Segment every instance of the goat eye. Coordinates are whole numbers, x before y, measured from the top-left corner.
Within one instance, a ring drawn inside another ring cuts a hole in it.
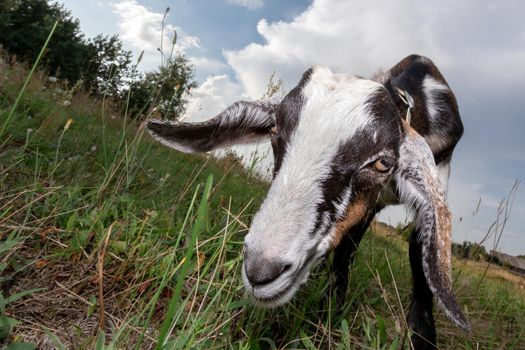
[[[385,173],[389,171],[392,167],[393,166],[393,162],[392,161],[387,159],[382,158],[377,160],[376,160],[373,165],[375,170],[381,173]]]

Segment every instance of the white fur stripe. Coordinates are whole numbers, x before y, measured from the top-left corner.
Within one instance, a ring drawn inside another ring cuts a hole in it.
[[[440,94],[451,91],[445,83],[441,82],[434,78],[429,75],[423,80],[423,91],[425,95],[427,103],[426,106],[430,119],[431,123],[437,118],[442,108],[438,100]]]

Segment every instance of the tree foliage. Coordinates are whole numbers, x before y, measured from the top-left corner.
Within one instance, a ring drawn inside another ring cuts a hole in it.
[[[55,21],[59,21],[53,39],[50,43],[43,62],[51,75],[57,75],[73,83],[80,79],[84,70],[89,61],[89,49],[85,42],[84,36],[80,30],[79,23],[63,5],[48,2],[44,0],[9,0],[0,2],[0,43],[7,52],[27,61],[33,61],[37,56]]]
[[[135,73],[132,64],[132,56],[131,52],[124,49],[123,44],[120,40],[117,35],[109,36],[98,35],[94,38],[89,40],[87,44],[89,51],[89,55],[90,59],[83,75],[84,84],[94,95],[107,95],[116,97],[120,96],[123,89],[123,85],[130,81],[134,77]]]
[[[484,246],[476,243],[466,241],[461,244],[459,243],[452,243],[452,254],[457,257],[463,259],[469,260],[482,261],[487,260],[488,256],[489,256]]]
[[[154,112],[164,119],[175,119],[184,111],[187,93],[197,85],[194,79],[194,67],[184,55],[178,54],[163,61],[162,65],[154,71],[140,75],[132,63],[132,53],[124,49],[124,45],[117,35],[109,36],[99,35],[91,39],[86,39],[80,29],[80,24],[63,5],[45,0],[0,0],[0,45],[4,50],[20,59],[31,62],[36,58],[54,23],[58,20],[58,26],[44,56],[43,63],[48,73],[68,82],[70,86],[81,85],[93,95],[110,97],[117,102],[128,107],[131,117],[141,118]]]
[[[163,119],[177,119],[184,111],[187,100],[187,94],[198,85],[194,79],[194,68],[184,55],[176,55],[174,58],[166,60],[164,64],[154,71],[141,75],[139,80],[131,85],[129,105],[130,110],[139,116],[143,116],[147,113],[152,113],[156,114]]]

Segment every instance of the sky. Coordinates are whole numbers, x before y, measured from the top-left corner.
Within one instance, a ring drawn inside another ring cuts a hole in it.
[[[145,71],[155,69],[160,63],[161,22],[166,8],[170,8],[166,21],[163,40],[164,49],[171,44],[173,30],[178,31],[176,51],[185,54],[194,64],[199,87],[194,90],[189,108],[188,120],[203,120],[211,117],[235,101],[242,99],[257,99],[263,96],[272,73],[282,80],[285,92],[294,87],[305,70],[316,64],[324,65],[337,72],[370,76],[380,70],[387,70],[407,55],[417,53],[431,58],[442,72],[456,95],[466,132],[454,152],[449,186],[448,199],[453,215],[453,240],[479,242],[498,218],[498,206],[508,195],[515,181],[525,181],[525,22],[523,18],[525,3],[521,0],[453,0],[431,1],[403,0],[311,0],[282,1],[278,0],[82,0],[61,0],[79,21],[87,38],[98,34],[119,35],[128,50],[132,50],[136,57],[144,50],[140,68]],[[525,184],[521,184],[515,194],[510,214],[503,231],[497,249],[512,254],[525,254]],[[397,207],[381,214],[380,219],[394,225],[407,215]],[[494,247],[494,235],[485,243],[490,250]]]

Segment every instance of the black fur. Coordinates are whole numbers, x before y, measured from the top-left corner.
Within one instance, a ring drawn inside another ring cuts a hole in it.
[[[249,143],[267,137],[275,123],[273,116],[277,107],[276,105],[269,103],[240,101],[232,105],[215,117],[205,122],[193,123],[177,122],[154,120],[147,121],[146,126],[148,130],[154,137],[167,144],[171,143],[180,145],[193,152],[207,152],[217,148],[229,146],[235,143]],[[237,117],[231,118],[232,122],[223,122],[233,115]],[[253,118],[257,115],[261,115],[266,117]]]
[[[406,105],[399,96],[396,87],[409,93],[414,98],[414,109],[412,113],[412,118],[411,125],[418,133],[424,137],[429,137],[432,133],[430,122],[430,118],[427,111],[427,98],[423,91],[423,82],[426,76],[430,76],[442,84],[449,86],[441,73],[431,60],[425,57],[417,55],[410,55],[398,63],[383,76],[386,80],[378,79],[388,91],[399,110],[404,115],[407,109]],[[464,131],[456,99],[451,90],[440,93],[439,100],[441,109],[436,122],[438,124],[440,133],[446,135],[445,144],[434,154],[436,165],[450,160],[453,151]]]
[[[303,75],[297,86],[288,93],[280,104],[276,111],[276,124],[277,132],[271,136],[271,140],[274,156],[274,167],[273,176],[275,177],[281,166],[284,155],[286,151],[287,143],[291,137],[298,123],[304,100],[302,90],[309,81],[313,71],[313,69],[308,69]]]
[[[342,307],[345,302],[349,279],[348,280],[349,269],[352,263],[358,247],[366,231],[378,210],[375,207],[374,211],[369,212],[361,222],[348,230],[348,231],[343,237],[339,245],[335,249],[333,258],[332,269],[335,276],[334,285],[336,291],[336,295],[338,308]]]
[[[414,98],[415,105],[413,110],[411,126],[422,136],[428,137],[432,131],[430,125],[426,105],[427,101],[422,89],[423,79],[429,75],[443,84],[447,84],[440,72],[429,59],[415,55],[411,55],[400,62],[386,74],[387,80],[381,81],[390,94],[399,111],[399,115],[404,117],[407,107],[398,95],[396,87],[406,91]],[[433,296],[428,286],[422,267],[422,247],[417,238],[420,232],[414,231],[410,238],[409,254],[413,278],[413,294],[407,321],[413,333],[411,340],[415,350],[436,349],[436,333],[433,315]],[[444,143],[438,152],[433,153],[436,164],[449,161],[453,151],[463,133],[463,128],[456,100],[450,90],[439,97],[444,107],[440,110],[439,117],[440,132],[444,135]],[[348,268],[347,264],[351,264],[356,249],[362,237],[368,226],[369,222],[362,221],[344,236],[339,247],[335,251],[333,269],[336,275],[336,284],[338,300],[342,298],[346,293],[348,282]],[[377,110],[384,110],[385,106],[378,105]],[[374,208],[376,213],[381,209],[379,202],[378,207]]]
[[[330,174],[323,184],[323,201],[318,205],[316,223],[310,235],[314,235],[321,225],[323,216],[328,214],[332,221],[340,218],[335,218],[335,204],[339,203],[341,194],[348,186],[352,188],[353,198],[363,198],[358,195],[362,192],[368,197],[376,196],[382,184],[377,181],[384,178],[375,174],[371,176],[370,172],[361,172],[359,168],[364,161],[383,150],[389,150],[391,155],[385,155],[385,159],[389,157],[394,164],[398,154],[400,140],[399,135],[400,121],[398,112],[385,89],[374,95],[366,104],[372,118],[369,128],[365,130],[359,130],[347,141],[340,146],[332,164]],[[372,136],[375,132],[377,136],[375,141]]]
[[[421,350],[424,349],[436,349],[436,334],[433,316],[433,296],[427,284],[422,265],[422,246],[419,239],[419,230],[415,229],[410,236],[409,241],[409,251],[410,263],[412,271],[413,280],[412,299],[407,319],[409,325],[413,333],[411,339],[415,349]]]

